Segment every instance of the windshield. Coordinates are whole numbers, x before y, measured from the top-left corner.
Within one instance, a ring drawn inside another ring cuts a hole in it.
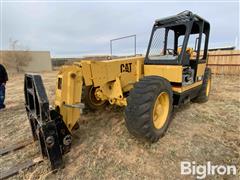
[[[156,28],[153,35],[148,55],[148,58],[151,60],[176,60],[178,56],[178,54],[177,50],[174,49],[174,42],[175,34],[173,30],[166,28]],[[165,39],[166,37],[166,49],[164,49]]]

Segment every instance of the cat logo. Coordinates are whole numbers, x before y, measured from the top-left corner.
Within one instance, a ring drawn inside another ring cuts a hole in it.
[[[128,63],[124,64],[121,64],[120,66],[121,74],[122,72],[126,72],[130,73],[131,71],[131,67],[132,63]]]

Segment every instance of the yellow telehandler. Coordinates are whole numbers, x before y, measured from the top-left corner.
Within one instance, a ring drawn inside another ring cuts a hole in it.
[[[207,102],[211,86],[211,72],[207,65],[207,56],[210,28],[210,24],[205,20],[199,16],[189,11],[185,11],[179,14],[162,19],[157,19],[154,24],[152,30],[149,43],[145,57],[139,56],[110,60],[97,61],[83,60],[72,65],[62,67],[58,73],[56,87],[55,103],[53,108],[49,108],[49,103],[42,80],[40,75],[29,73],[25,74],[25,106],[30,123],[34,140],[38,141],[42,155],[50,160],[52,170],[63,167],[62,155],[70,151],[72,139],[71,138],[71,133],[80,118],[80,113],[82,108],[87,107],[92,110],[101,109],[109,103],[113,105],[126,106],[125,111],[125,118],[126,126],[130,133],[137,137],[145,139],[151,142],[157,142],[165,133],[171,121],[171,117],[173,106],[191,101],[200,102]],[[194,45],[189,41],[193,36],[195,41]],[[192,44],[195,48],[189,48]]]

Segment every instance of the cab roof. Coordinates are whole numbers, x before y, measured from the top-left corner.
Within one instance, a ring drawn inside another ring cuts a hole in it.
[[[192,33],[198,33],[199,31],[198,25],[197,22],[203,22],[203,26],[204,28],[203,32],[205,32],[209,30],[210,29],[210,25],[209,22],[204,19],[196,14],[195,14],[190,11],[186,10],[176,15],[167,17],[166,18],[156,19],[155,22],[155,26],[159,26],[170,25],[175,25],[169,29],[173,29],[180,28],[180,33],[183,26],[181,29],[182,24],[192,21],[193,21]],[[183,30],[184,32],[186,31],[184,30]]]

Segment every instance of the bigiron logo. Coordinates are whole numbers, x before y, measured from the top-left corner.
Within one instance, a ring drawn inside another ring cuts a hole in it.
[[[213,164],[209,161],[204,165],[199,165],[194,161],[190,162],[186,161],[182,161],[181,164],[181,175],[193,175],[198,179],[203,179],[207,177],[205,176],[223,175],[236,175],[237,173],[237,169],[235,165],[211,165]]]

